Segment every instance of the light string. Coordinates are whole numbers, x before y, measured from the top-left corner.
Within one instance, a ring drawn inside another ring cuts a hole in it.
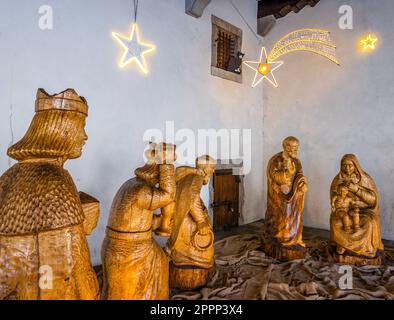
[[[263,45],[263,43],[261,39],[257,33],[255,32],[246,19],[242,14],[238,8],[237,8],[232,0],[228,0],[232,6],[241,18],[258,41],[259,45]]]
[[[134,3],[134,23],[138,22],[137,21],[137,16],[138,10],[139,0],[135,0],[133,1]]]

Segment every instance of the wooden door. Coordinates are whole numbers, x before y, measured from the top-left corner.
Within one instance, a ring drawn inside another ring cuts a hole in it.
[[[215,172],[213,179],[214,195],[214,200],[212,204],[213,210],[213,223],[214,231],[228,230],[230,228],[238,226],[239,212],[239,186],[240,180],[239,176],[232,175],[232,170],[219,170]]]

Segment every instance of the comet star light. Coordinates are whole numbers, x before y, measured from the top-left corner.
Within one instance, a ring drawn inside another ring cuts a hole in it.
[[[277,61],[277,59],[285,55],[293,52],[304,51],[313,53],[325,58],[339,65],[339,63],[336,57],[336,47],[332,40],[328,31],[320,29],[299,29],[289,33],[277,41],[267,56],[267,53],[264,47],[261,49],[260,60],[255,62],[251,61],[245,61],[244,64],[255,71],[255,74],[252,86],[253,88],[260,83],[263,79],[267,79],[274,87],[278,87],[278,84],[273,73],[273,71],[280,67],[283,63],[283,61]]]
[[[252,87],[256,86],[265,79],[271,83],[274,87],[279,87],[275,77],[273,73],[276,69],[283,65],[283,61],[269,62],[267,58],[267,53],[265,47],[262,47],[259,61],[246,61],[243,63],[251,69],[255,71],[254,81],[253,79]]]

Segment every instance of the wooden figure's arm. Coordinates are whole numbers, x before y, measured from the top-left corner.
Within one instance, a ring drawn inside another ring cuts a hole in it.
[[[153,187],[153,191],[152,200],[150,206],[150,210],[153,210],[164,207],[169,204],[175,200],[176,187],[174,169],[174,165],[163,164],[159,166],[159,188]]]

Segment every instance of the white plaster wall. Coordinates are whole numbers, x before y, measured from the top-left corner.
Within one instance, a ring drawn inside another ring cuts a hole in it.
[[[374,178],[380,192],[381,218],[382,236],[387,239],[394,239],[394,196],[393,192],[394,174],[394,112],[393,108],[394,88],[393,58],[394,44],[393,22],[394,12],[394,4],[392,0],[355,0],[351,1],[331,0],[319,1],[315,8],[306,8],[298,14],[291,14],[280,20],[266,39],[268,49],[281,37],[290,31],[301,28],[321,28],[329,30],[338,47],[338,56],[341,63],[339,67],[327,60],[309,53],[294,53],[282,58],[286,62],[276,73],[280,87],[276,89],[266,84],[264,95],[264,166],[275,152],[280,151],[282,139],[290,134],[300,138],[301,144],[299,155],[310,184],[309,193],[307,194],[304,221],[305,225],[329,229],[329,191],[330,183],[339,170],[340,158],[346,153],[355,153],[366,171]],[[379,39],[377,50],[369,55],[357,50],[358,37],[370,31],[375,32]],[[354,30],[341,30],[338,26],[338,7],[343,4],[350,4],[354,12]],[[264,194],[266,194],[266,178],[264,178]]]
[[[144,39],[153,41],[157,46],[157,52],[148,59],[151,70],[149,77],[144,77],[134,70],[120,70],[116,64],[119,56],[119,48],[111,38],[111,31],[127,32],[132,19],[132,0],[0,0],[0,172],[5,171],[9,166],[6,150],[11,142],[20,139],[25,132],[34,113],[34,101],[37,88],[42,87],[53,94],[71,86],[88,99],[90,112],[87,124],[89,139],[81,158],[66,163],[66,167],[71,173],[79,189],[96,196],[101,202],[102,211],[98,226],[89,240],[94,265],[100,263],[100,249],[113,196],[123,182],[133,176],[134,169],[143,164],[142,153],[145,146],[142,139],[145,130],[152,128],[165,129],[165,120],[175,120],[175,129],[188,128],[195,130],[199,128],[252,128],[253,145],[252,172],[245,179],[246,198],[244,212],[244,222],[250,222],[263,217],[262,183],[263,179],[262,154],[262,91],[250,88],[251,73],[245,70],[243,85],[210,76],[211,13],[243,29],[243,49],[252,59],[259,52],[258,43],[241,18],[227,0],[213,0],[199,20],[184,14],[184,0],[141,0],[138,19]],[[54,13],[54,30],[43,31],[38,28],[38,7],[46,4],[52,6]],[[256,0],[233,0],[253,28],[256,24]],[[206,202],[209,194],[205,189],[204,197]]]

